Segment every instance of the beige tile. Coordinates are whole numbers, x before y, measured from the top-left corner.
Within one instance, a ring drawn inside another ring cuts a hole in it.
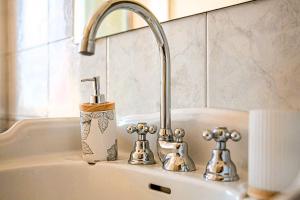
[[[17,50],[21,50],[39,46],[48,42],[48,0],[11,0],[7,1],[8,7],[8,20],[9,42],[9,52],[16,52]]]
[[[206,105],[206,14],[203,14],[177,20],[163,24],[169,43],[171,55],[172,75],[172,108],[185,108],[202,107]]]
[[[98,39],[96,42],[96,47],[95,54],[92,56],[86,56],[80,55],[79,59],[80,61],[80,79],[90,78],[96,76],[100,76],[100,85],[101,93],[107,94],[106,93],[106,39],[104,38],[102,39]],[[89,102],[89,98],[90,96],[93,92],[93,88],[91,83],[87,82],[85,83],[81,83],[80,90],[80,102]]]
[[[109,99],[115,101],[116,103],[117,114],[121,116],[131,114],[146,113],[159,111],[160,87],[160,69],[158,49],[153,36],[149,29],[147,28],[114,36],[109,39],[109,45],[108,84],[108,95]]]
[[[239,109],[246,110],[260,108],[278,108],[300,109],[300,95],[299,91],[300,87],[300,58],[299,54],[300,48],[300,1],[296,0],[266,0],[262,1],[257,1],[208,13],[208,105],[211,107],[217,107]]]
[[[113,36],[109,38],[109,53],[108,84],[109,98],[117,102],[117,110],[119,115],[137,114],[153,112],[159,111],[160,99],[160,69],[158,48],[152,32],[147,27],[139,30]],[[163,24],[169,43],[171,55],[172,87],[172,108],[195,107],[200,107],[205,105],[205,78],[206,74],[205,69],[205,15],[199,15],[174,21]]]
[[[73,31],[73,1],[67,0],[49,0],[49,42],[54,41],[72,37]]]
[[[61,41],[53,43],[49,45],[49,101],[48,116],[53,117],[75,117],[79,116],[79,101],[80,97],[79,92],[80,81],[79,74],[79,66],[77,61],[78,59],[77,46],[73,44],[72,39],[66,39]]]
[[[42,47],[30,49],[30,50],[20,52],[16,54],[10,54],[8,59],[9,65],[9,88],[8,86],[9,94],[9,117],[13,119],[22,116],[30,117],[43,116],[47,116],[48,104],[48,46],[42,46]]]

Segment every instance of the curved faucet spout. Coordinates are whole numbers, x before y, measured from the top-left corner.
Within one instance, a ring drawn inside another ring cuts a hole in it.
[[[161,64],[161,81],[160,114],[160,129],[157,141],[157,149],[158,155],[163,165],[163,169],[174,171],[192,171],[196,169],[193,160],[188,156],[187,149],[187,144],[181,139],[184,135],[184,129],[176,129],[173,135],[171,128],[171,119],[170,106],[171,102],[170,75],[170,55],[168,43],[162,27],[154,15],[146,8],[142,5],[134,1],[128,0],[112,0],[107,2],[95,12],[89,21],[85,29],[79,53],[86,55],[93,55],[95,50],[95,39],[97,31],[105,17],[112,12],[119,9],[126,9],[136,13],[140,16],[147,22],[155,37],[159,48]]]
[[[161,64],[161,84],[160,123],[159,140],[168,141],[173,141],[173,134],[171,128],[171,119],[170,106],[171,102],[170,77],[170,55],[168,43],[164,32],[162,27],[154,15],[146,8],[142,5],[134,1],[128,0],[113,0],[107,2],[100,7],[91,18],[85,28],[81,44],[79,53],[86,55],[93,55],[95,51],[95,39],[97,31],[105,17],[115,10],[124,9],[129,10],[136,13],[144,19],[148,24],[154,34],[159,48]]]

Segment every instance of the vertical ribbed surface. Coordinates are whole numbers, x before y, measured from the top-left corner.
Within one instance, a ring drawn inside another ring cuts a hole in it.
[[[300,113],[298,112],[276,111],[256,110],[250,112],[249,125],[249,185],[256,188],[273,191],[280,191],[288,186],[295,178],[300,168]]]

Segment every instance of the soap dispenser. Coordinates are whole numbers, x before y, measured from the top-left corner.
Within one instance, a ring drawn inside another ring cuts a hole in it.
[[[83,82],[93,82],[93,95],[90,96],[90,103],[84,103],[80,105],[80,122],[81,132],[82,154],[83,159],[89,163],[93,164],[99,161],[112,161],[117,159],[118,152],[117,143],[116,127],[115,106],[115,102],[106,102],[104,94],[100,94],[100,77],[92,77],[94,78],[80,80]]]

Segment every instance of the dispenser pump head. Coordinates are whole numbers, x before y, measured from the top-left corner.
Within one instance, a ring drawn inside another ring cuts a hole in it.
[[[104,94],[101,94],[100,91],[100,77],[98,76],[96,77],[94,77],[86,79],[82,79],[81,82],[94,82],[93,87],[93,93],[90,97],[90,103],[94,103],[93,104],[97,103],[101,103],[105,102],[105,98]]]

